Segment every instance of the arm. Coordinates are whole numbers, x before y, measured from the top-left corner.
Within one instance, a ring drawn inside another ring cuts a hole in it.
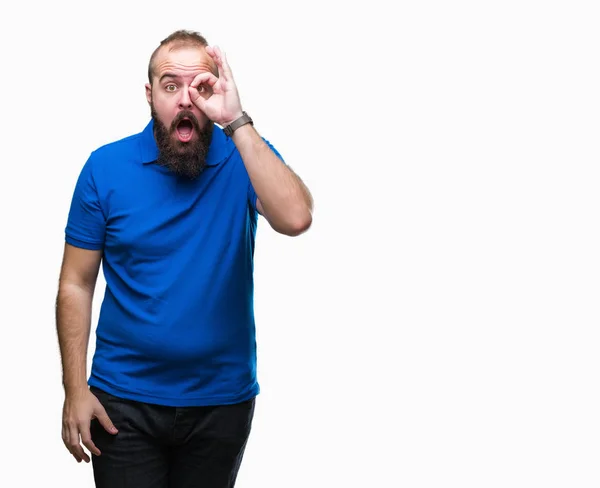
[[[90,459],[81,446],[80,441],[94,454],[98,456],[102,454],[91,439],[90,426],[91,419],[95,417],[109,433],[116,434],[117,430],[112,423],[105,410],[98,400],[88,389],[86,372],[88,344],[90,333],[93,296],[102,255],[101,250],[87,250],[65,244],[64,256],[60,274],[58,295],[56,302],[56,322],[63,372],[63,384],[65,391],[62,434],[64,444],[78,462],[85,461],[90,463]]]
[[[233,133],[232,138],[244,162],[253,187],[257,195],[257,209],[269,222],[273,229],[283,234],[293,236],[301,234],[309,228],[312,223],[313,200],[307,188],[297,175],[281,161],[252,126],[245,124]],[[233,76],[224,54],[219,48],[207,46],[205,51],[211,56],[218,68],[218,79],[211,71],[198,74],[189,86],[190,99],[211,120],[224,127],[242,115],[241,103]],[[210,86],[211,96],[205,99],[198,90],[199,85]]]
[[[267,220],[275,231],[286,235],[296,236],[306,231],[312,222],[313,199],[308,189],[297,175],[287,166],[280,159],[265,142],[252,125],[247,124],[234,131],[232,138],[244,162],[252,184],[258,197],[257,202],[257,209]]]
[[[56,303],[56,322],[63,372],[63,386],[67,395],[83,390],[87,390],[87,377],[86,370],[88,346],[91,324],[92,304],[95,286],[103,251],[87,250],[65,244],[64,254],[59,281],[59,288]]]

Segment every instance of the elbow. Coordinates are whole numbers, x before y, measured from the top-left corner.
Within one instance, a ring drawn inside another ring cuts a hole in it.
[[[293,237],[298,236],[306,232],[312,225],[313,218],[312,215],[312,202],[309,204],[299,204],[293,207],[289,207],[284,209],[276,207],[276,211],[272,211],[268,208],[266,208],[259,204],[259,212],[266,218],[273,230],[281,234]]]
[[[312,223],[312,216],[311,212],[307,211],[296,217],[288,223],[285,227],[285,229],[281,229],[280,232],[291,237],[295,237],[300,235],[304,233],[311,227]]]

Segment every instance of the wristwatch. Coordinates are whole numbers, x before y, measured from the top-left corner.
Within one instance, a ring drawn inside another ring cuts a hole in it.
[[[223,128],[225,134],[229,137],[232,135],[235,130],[244,125],[249,123],[253,125],[253,121],[249,115],[243,110],[242,116],[235,120],[230,124]]]

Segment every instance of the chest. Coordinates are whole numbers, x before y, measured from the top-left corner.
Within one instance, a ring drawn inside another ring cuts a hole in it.
[[[145,260],[163,258],[189,248],[202,249],[211,246],[223,247],[248,231],[250,211],[248,197],[248,181],[229,167],[206,168],[198,180],[187,180],[156,169],[145,173],[143,179],[134,175],[126,175],[112,187],[105,200],[107,220],[105,244],[108,249],[131,256],[137,256]]]

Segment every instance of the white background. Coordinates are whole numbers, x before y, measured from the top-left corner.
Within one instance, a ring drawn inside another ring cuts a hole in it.
[[[1,83],[0,270],[0,351],[2,442],[0,486],[93,487],[92,466],[74,462],[60,438],[63,394],[54,318],[54,307],[67,213],[76,178],[89,153],[97,146],[142,130],[150,117],[144,94],[148,57],[161,39],[180,27],[199,31],[226,51],[244,103],[262,135],[271,141],[311,188],[316,204],[313,227],[307,234],[293,239],[275,234],[261,218],[256,249],[256,307],[261,393],[250,440],[237,487],[353,487],[578,487],[600,487],[599,304],[600,281],[599,184],[600,74],[598,15],[593,2],[503,1],[323,2],[67,2],[5,3],[0,14]],[[96,321],[104,279],[101,275],[94,311]]]

